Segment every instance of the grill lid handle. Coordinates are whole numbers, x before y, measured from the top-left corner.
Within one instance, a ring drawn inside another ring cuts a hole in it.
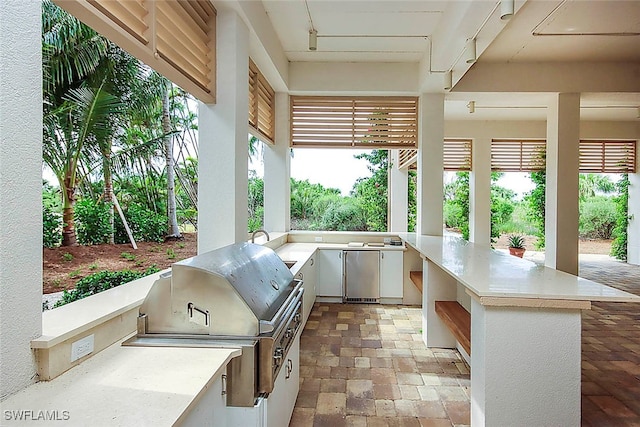
[[[303,282],[297,279],[293,279],[296,284],[294,290],[280,307],[272,319],[268,321],[264,320],[260,320],[259,329],[259,334],[265,333],[269,333],[274,331],[276,325],[280,322],[282,317],[286,314],[288,308],[292,302],[302,297],[300,295]]]

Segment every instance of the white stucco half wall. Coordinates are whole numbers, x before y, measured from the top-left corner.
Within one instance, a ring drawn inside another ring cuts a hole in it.
[[[37,1],[3,0],[0,10],[0,100],[0,400],[33,382],[36,369],[33,353],[30,347],[30,340],[42,334],[42,209],[41,205],[42,145],[42,70],[41,47],[41,3]]]

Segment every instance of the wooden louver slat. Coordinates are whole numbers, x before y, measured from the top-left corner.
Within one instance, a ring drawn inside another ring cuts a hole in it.
[[[206,0],[195,0],[190,2],[178,1],[161,1],[155,2],[157,24],[156,29],[156,47],[158,55],[181,72],[194,83],[204,90],[210,93],[212,68],[211,61],[211,44],[215,37],[215,26],[208,25],[215,17],[215,10],[209,8],[203,4],[209,2]]]
[[[260,137],[264,142],[275,143],[275,92],[260,71],[254,62],[250,58],[249,63],[249,125],[256,130]]]
[[[579,148],[580,162],[580,173],[635,173],[636,169],[636,141],[603,141],[581,140]]]
[[[127,2],[123,2],[110,0],[88,0],[89,3],[105,15],[120,27],[143,44],[146,45],[150,42],[144,33],[148,30],[148,26],[145,22],[145,17],[149,12],[142,1],[139,0]]]
[[[491,143],[491,168],[493,171],[510,172],[530,172],[544,170],[546,165],[545,157],[546,155],[546,140],[516,140],[494,139]]]
[[[445,139],[443,147],[443,169],[446,171],[470,171],[472,168],[472,144],[471,140]]]
[[[398,155],[399,161],[398,168],[402,169],[402,168],[415,166],[415,162],[417,161],[417,149],[403,149],[399,151],[399,157]]]
[[[325,97],[291,96],[291,147],[315,147],[334,148],[338,147],[395,148],[415,148],[417,144],[417,98],[413,97]]]
[[[470,171],[472,168],[472,141],[465,139],[448,139],[443,140],[443,169],[446,171]],[[417,150],[406,149],[399,152],[399,168],[408,167],[411,169],[416,169],[417,155]]]
[[[106,36],[122,48],[203,102],[216,103],[216,11],[210,0],[55,0],[58,5],[98,32]]]

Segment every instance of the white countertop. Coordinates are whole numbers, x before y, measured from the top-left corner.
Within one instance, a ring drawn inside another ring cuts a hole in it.
[[[275,249],[276,254],[284,261],[296,261],[296,264],[291,269],[294,276],[302,266],[314,253],[318,249],[357,250],[406,250],[406,246],[394,246],[390,245],[380,246],[370,246],[366,244],[361,247],[353,247],[343,243],[328,243],[319,242],[315,243],[287,243]]]
[[[59,418],[64,416],[63,411],[67,411],[68,421],[58,421],[66,426],[85,426],[96,425],[123,426],[146,425],[169,426],[177,422],[191,410],[202,394],[221,374],[225,366],[231,359],[240,355],[241,349],[201,348],[123,347],[118,342],[50,382],[40,382],[29,387],[1,402],[2,426],[11,426],[45,424],[49,425],[56,422],[39,423],[32,421],[16,421],[6,420],[5,411],[33,410],[35,418],[37,411],[56,411]]]
[[[543,299],[556,300],[597,301],[640,302],[640,297],[632,294],[560,271],[539,265],[526,260],[493,250],[486,246],[473,244],[458,237],[448,236],[418,236],[413,233],[404,233],[399,236],[409,245],[452,276],[474,294],[479,297]]]
[[[153,284],[160,274],[171,270],[167,269],[126,284],[122,286],[115,287],[75,302],[71,304],[67,304],[56,309],[44,311],[42,323],[43,330],[41,336],[31,341],[31,348],[49,348],[67,339],[92,328],[131,309],[139,306],[144,300]]]

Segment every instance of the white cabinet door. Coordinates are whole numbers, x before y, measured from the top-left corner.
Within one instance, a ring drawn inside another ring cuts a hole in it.
[[[274,390],[267,398],[267,427],[288,427],[291,418],[299,390],[299,358],[300,332],[299,331],[288,352],[285,362],[280,371],[275,381]]]
[[[380,261],[380,298],[403,298],[403,251],[388,250],[390,251],[380,251],[381,260]]]
[[[227,376],[223,374],[215,380],[198,402],[189,412],[179,425],[183,427],[210,425],[215,426],[227,427],[227,418],[226,395],[222,393],[226,385],[224,379]]]
[[[318,257],[317,284],[316,292],[318,296],[333,297],[342,297],[343,293],[342,273],[343,267],[342,250],[317,250]]]
[[[316,298],[316,271],[317,267],[316,258],[316,253],[305,263],[296,276],[297,279],[303,280],[304,293],[303,296],[303,328],[305,324],[312,309]]]

